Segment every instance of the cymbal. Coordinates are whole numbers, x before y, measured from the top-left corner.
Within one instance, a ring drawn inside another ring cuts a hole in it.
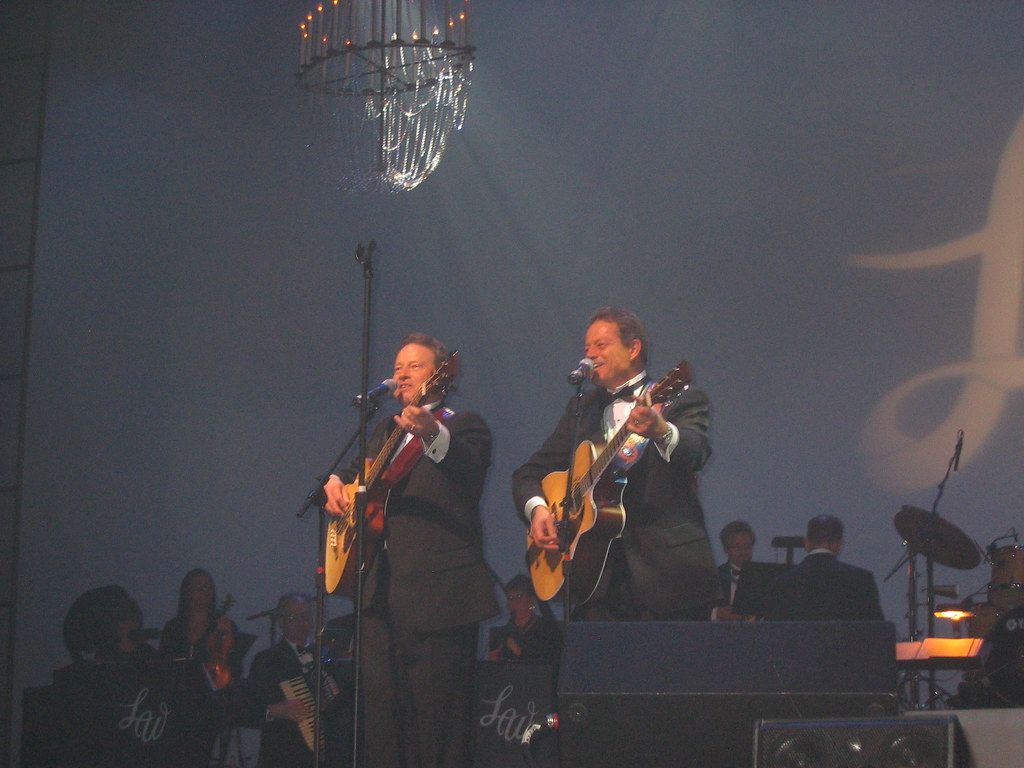
[[[911,548],[913,552],[931,556],[934,561],[952,568],[964,570],[972,569],[981,563],[981,553],[977,545],[962,531],[952,523],[926,510],[910,506],[903,506],[895,516],[894,523],[898,532]]]

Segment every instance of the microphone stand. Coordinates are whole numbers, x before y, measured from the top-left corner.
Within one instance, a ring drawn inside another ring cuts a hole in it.
[[[579,432],[584,379],[576,385],[576,391],[573,397],[572,428],[572,437],[568,456],[566,478],[566,488],[562,503],[562,514],[556,525],[559,536],[559,551],[562,557],[563,577],[563,616],[564,636],[568,638],[568,626],[571,621],[572,599],[572,577],[573,565],[569,550],[571,533],[569,517],[573,507],[573,473],[576,451],[580,442]]]
[[[323,506],[326,502],[323,485],[339,466],[355,442],[359,440],[359,454],[356,464],[359,468],[360,486],[355,498],[357,582],[354,599],[355,619],[353,649],[353,739],[352,768],[360,766],[359,732],[361,715],[360,697],[362,596],[365,577],[365,563],[364,540],[366,533],[366,489],[362,484],[367,452],[367,425],[379,408],[379,403],[366,395],[369,388],[370,309],[373,272],[372,256],[377,244],[372,240],[366,250],[360,242],[356,249],[356,259],[363,269],[364,286],[361,385],[362,396],[359,400],[359,424],[329,468],[318,480],[319,484],[307,494],[305,502],[296,514],[301,519],[313,504],[320,507],[321,523],[318,527],[317,572],[316,584],[315,659],[315,700],[313,748],[313,766],[319,768],[323,761],[321,750],[321,724],[323,665],[323,634],[325,623],[325,571],[321,559],[325,550],[325,526],[322,522],[326,516]]]
[[[353,669],[352,768],[358,768],[362,764],[360,739],[361,711],[362,633],[363,602],[366,573],[365,550],[367,491],[365,483],[367,448],[367,426],[370,416],[368,398],[364,395],[360,402],[360,421],[358,462],[359,472],[359,484],[355,502],[356,526],[356,548],[357,564],[354,609]],[[360,242],[356,250],[356,260],[362,267],[364,288],[363,295],[363,316],[361,392],[366,393],[369,388],[369,378],[371,327],[371,300],[373,273],[372,257],[376,247],[375,241],[371,240],[365,252]]]

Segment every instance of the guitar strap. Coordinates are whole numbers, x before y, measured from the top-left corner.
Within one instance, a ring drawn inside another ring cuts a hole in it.
[[[611,461],[611,468],[613,473],[620,477],[624,475],[640,460],[648,446],[650,440],[635,433],[630,433]],[[639,398],[650,386],[650,380],[648,379],[638,395]]]
[[[639,460],[643,455],[649,444],[650,440],[635,433],[631,433],[616,453],[611,463],[613,472],[620,476],[625,475]]]
[[[381,473],[380,478],[385,484],[392,487],[406,477],[423,454],[423,441],[415,438],[408,441],[399,451],[391,461],[385,470]],[[456,414],[450,409],[440,405],[431,412],[438,422],[443,424]]]

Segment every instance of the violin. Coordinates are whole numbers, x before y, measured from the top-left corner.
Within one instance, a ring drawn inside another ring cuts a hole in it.
[[[204,666],[214,690],[220,690],[231,684],[233,673],[229,659],[235,647],[236,639],[235,629],[231,620],[225,614],[235,602],[229,593],[216,613],[213,626],[204,639],[205,649],[205,659]]]

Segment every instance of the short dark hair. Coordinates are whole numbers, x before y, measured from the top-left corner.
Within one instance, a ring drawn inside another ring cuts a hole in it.
[[[604,306],[595,311],[588,322],[588,327],[598,321],[612,322],[617,325],[620,337],[624,345],[629,346],[634,340],[638,340],[642,343],[639,358],[641,364],[646,367],[648,363],[648,357],[649,347],[645,328],[639,317],[634,313],[623,308],[611,306]]]
[[[276,609],[279,619],[284,617],[285,607],[290,603],[299,603],[312,606],[312,600],[311,596],[305,593],[295,592],[290,592],[280,596]]]
[[[734,520],[725,525],[720,532],[720,538],[723,549],[727,549],[732,538],[741,533],[746,533],[750,535],[752,543],[756,542],[756,538],[755,533],[752,527],[748,522],[741,520]]]
[[[400,349],[410,344],[414,344],[428,348],[433,352],[435,360],[435,366],[440,366],[449,359],[450,353],[446,346],[437,338],[425,333],[419,332],[414,332],[407,335],[401,342],[399,348]]]
[[[531,579],[526,575],[522,573],[518,573],[510,579],[504,586],[504,591],[506,595],[510,592],[514,591],[519,591],[534,598],[535,594]]]
[[[824,514],[812,518],[807,524],[806,539],[813,544],[835,543],[843,540],[844,526],[840,519],[832,515]]]

